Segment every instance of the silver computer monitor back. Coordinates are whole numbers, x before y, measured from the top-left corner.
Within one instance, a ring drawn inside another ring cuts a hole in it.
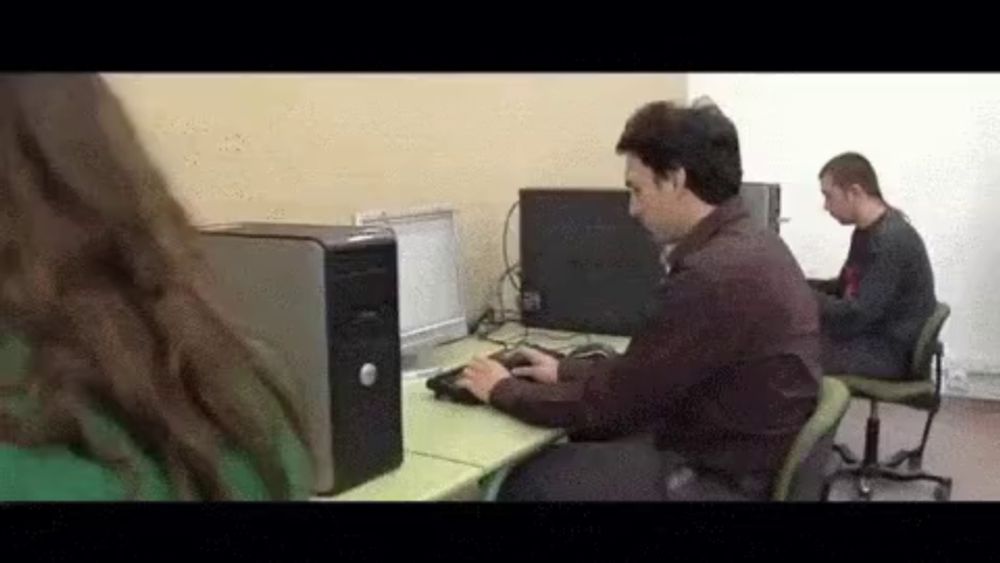
[[[395,235],[398,255],[398,288],[401,349],[404,355],[410,356],[444,342],[455,340],[468,335],[468,329],[464,296],[464,277],[455,210],[447,204],[395,212],[372,211],[356,214],[355,225],[376,225],[391,228]]]

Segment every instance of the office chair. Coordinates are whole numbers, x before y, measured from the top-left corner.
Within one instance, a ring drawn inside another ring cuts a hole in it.
[[[841,382],[831,377],[823,377],[818,404],[816,410],[796,437],[781,469],[771,493],[771,501],[801,501],[826,500],[827,494],[828,463],[831,459],[836,432],[849,406],[851,398],[850,390]]]
[[[486,477],[481,484],[482,494],[482,500],[488,502],[495,502],[498,497],[499,491],[503,483],[506,479],[511,470],[511,466],[507,465]]]
[[[932,422],[941,405],[943,344],[938,340],[941,330],[950,313],[949,305],[939,302],[935,310],[924,325],[912,357],[909,377],[903,380],[882,380],[853,375],[833,375],[849,388],[853,397],[860,397],[870,400],[870,412],[867,424],[863,459],[859,459],[846,445],[838,444],[833,446],[847,466],[836,471],[827,484],[826,496],[832,483],[844,477],[855,478],[859,496],[865,500],[871,500],[873,494],[871,480],[881,478],[896,481],[929,481],[937,483],[934,492],[934,500],[943,501],[950,499],[952,483],[950,478],[922,472],[923,456]],[[913,449],[903,449],[884,462],[879,462],[878,447],[880,424],[878,406],[880,402],[897,403],[928,412],[920,445]],[[897,469],[905,460],[909,472]]]
[[[824,376],[816,410],[798,434],[779,473],[771,494],[771,499],[777,501],[817,500],[825,498],[827,474],[827,463],[831,456],[834,437],[850,402],[850,392],[841,381]],[[483,483],[483,501],[495,501],[503,482],[509,473],[510,467],[504,467],[486,478]]]

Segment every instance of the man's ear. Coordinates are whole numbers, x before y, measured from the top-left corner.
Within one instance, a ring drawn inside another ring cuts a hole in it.
[[[854,183],[849,185],[847,189],[847,193],[857,198],[863,197],[867,194],[864,189],[860,184]]]
[[[686,184],[686,173],[685,168],[681,167],[674,170],[668,171],[663,175],[657,175],[657,184],[659,188],[669,187],[675,190],[684,187]]]
[[[687,182],[686,171],[683,167],[679,167],[674,173],[674,177],[676,182],[676,186],[678,189],[686,187]]]

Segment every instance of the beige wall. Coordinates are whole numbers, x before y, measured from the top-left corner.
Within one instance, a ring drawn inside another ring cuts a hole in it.
[[[198,223],[256,219],[335,223],[349,223],[355,211],[375,208],[393,210],[422,204],[449,203],[458,207],[470,318],[478,313],[495,290],[495,281],[502,271],[501,238],[504,215],[520,187],[570,185],[621,186],[622,162],[612,150],[626,118],[639,105],[653,99],[686,100],[686,80],[683,75],[602,74],[431,74],[399,75],[305,74],[151,75],[112,75],[108,77],[134,119],[142,137]],[[512,260],[517,258],[516,234],[510,238]]]

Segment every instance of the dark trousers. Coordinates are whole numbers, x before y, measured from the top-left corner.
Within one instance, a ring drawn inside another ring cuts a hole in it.
[[[824,334],[822,339],[821,364],[824,374],[835,375],[855,375],[872,378],[885,379],[903,379],[908,377],[908,359],[893,349],[890,343],[882,339],[866,335],[847,339],[834,339]]]
[[[750,494],[739,491],[724,481],[706,474],[696,472],[687,466],[684,459],[673,452],[657,450],[650,439],[631,439],[611,442],[580,442],[557,445],[547,449],[513,469],[502,486],[498,496],[499,501],[743,501],[766,499],[768,491],[762,490]]]

